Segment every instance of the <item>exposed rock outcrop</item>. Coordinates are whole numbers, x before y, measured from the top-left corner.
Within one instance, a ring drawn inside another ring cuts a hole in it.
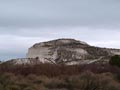
[[[48,62],[46,63],[64,64],[72,65],[73,64],[84,64],[88,63],[87,64],[102,60],[104,57],[104,59],[109,57],[115,54],[119,54],[120,56],[120,50],[118,49],[113,49],[103,48],[91,46],[88,44],[84,42],[72,39],[56,39],[58,40],[54,40],[46,42],[38,43],[34,45],[30,48],[29,49],[27,54],[27,58],[37,58],[41,61],[40,62],[44,63]]]
[[[13,59],[6,62],[2,62],[2,63],[11,64],[9,65],[18,64],[28,64],[32,65],[42,63],[60,64],[70,65],[83,64],[100,63],[107,63],[109,61],[110,57],[117,54],[118,55],[120,55],[120,49],[103,48],[92,46],[84,42],[72,39],[56,39],[58,40],[54,40],[46,42],[38,43],[29,48],[27,55],[27,57],[25,58]]]

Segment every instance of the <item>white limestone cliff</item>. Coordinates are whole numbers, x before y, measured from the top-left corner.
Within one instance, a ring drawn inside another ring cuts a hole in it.
[[[91,46],[84,42],[72,39],[56,39],[58,40],[54,40],[46,42],[38,43],[34,45],[30,48],[29,49],[27,54],[27,58],[39,58],[39,60],[43,63],[47,62],[58,63],[69,63],[67,64],[74,62],[72,63],[76,63],[84,61],[84,62],[88,61],[90,61],[86,63],[88,63],[94,61],[95,61],[100,58],[102,57],[106,57],[110,55],[117,54],[119,54],[120,56],[120,50],[118,49],[107,49]]]
[[[61,64],[71,65],[78,64],[89,64],[97,62],[105,62],[105,63],[109,61],[110,57],[117,54],[118,55],[120,55],[120,49],[103,48],[91,46],[88,44],[84,42],[72,39],[59,39],[50,41],[46,42],[43,42],[35,44],[31,47],[28,50],[28,52],[26,58],[13,59],[9,61],[15,64],[31,64],[44,63]]]

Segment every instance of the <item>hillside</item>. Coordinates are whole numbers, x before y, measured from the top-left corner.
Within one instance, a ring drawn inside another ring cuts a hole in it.
[[[26,58],[13,59],[6,62],[4,63],[21,64],[35,64],[44,63],[59,64],[74,65],[79,64],[83,64],[100,63],[107,63],[109,61],[110,57],[117,54],[120,55],[120,49],[103,48],[92,46],[88,44],[85,42],[73,39],[59,39],[55,40],[44,42],[34,44],[33,46],[28,49],[28,52]]]
[[[84,64],[89,63],[87,64],[91,63],[102,60],[102,59],[107,60],[108,60],[109,57],[115,54],[120,54],[120,50],[118,49],[113,49],[105,48],[95,47],[88,44],[86,42],[80,41],[73,39],[56,39],[58,40],[54,40],[46,42],[39,43],[35,44],[30,48],[29,49],[27,54],[27,58],[35,58],[39,59],[42,63],[48,62],[51,63],[60,64],[62,63],[70,65],[73,64]]]

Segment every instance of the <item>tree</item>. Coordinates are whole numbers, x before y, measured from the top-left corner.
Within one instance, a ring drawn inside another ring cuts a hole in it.
[[[118,55],[114,55],[116,56],[112,56],[109,62],[110,65],[112,65],[120,67],[120,56]]]

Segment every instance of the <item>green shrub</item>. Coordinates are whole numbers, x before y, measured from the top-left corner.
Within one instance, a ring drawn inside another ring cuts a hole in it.
[[[110,65],[112,65],[120,67],[120,56],[118,55],[114,55],[116,56],[112,56],[109,62]]]

